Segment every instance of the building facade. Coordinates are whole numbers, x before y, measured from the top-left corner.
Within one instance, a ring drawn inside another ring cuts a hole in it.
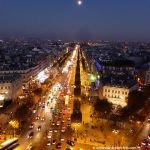
[[[145,83],[146,85],[150,84],[150,70],[147,70],[145,74]]]
[[[122,87],[108,86],[104,86],[103,89],[103,98],[104,96],[107,100],[108,99],[109,102],[115,105],[119,105],[123,107],[125,107],[127,104],[127,100],[130,90],[127,88]]]
[[[22,90],[22,83],[21,78],[20,76],[15,74],[16,75],[10,75],[0,76],[0,104],[2,107],[2,104],[6,101],[12,100],[13,101],[21,94]]]
[[[125,107],[128,103],[128,96],[130,92],[137,89],[138,88],[138,84],[135,84],[131,87],[123,86],[107,85],[103,86],[102,93],[103,97],[105,98],[111,103],[115,105],[120,105],[121,107]]]

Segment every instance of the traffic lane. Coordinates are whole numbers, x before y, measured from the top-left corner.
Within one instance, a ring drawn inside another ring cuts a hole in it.
[[[61,133],[59,132],[61,131],[57,132],[56,137],[57,139],[59,135],[60,136]],[[58,133],[59,133],[59,134],[58,135]]]
[[[27,126],[24,132],[19,139],[19,142],[20,146],[18,147],[21,149],[25,149],[23,148],[27,146],[26,145],[30,144],[29,143],[27,139],[29,134],[31,131],[29,128],[29,126]],[[43,109],[41,112],[41,110],[35,114],[31,119],[31,122],[27,125],[33,124],[31,123],[36,123],[37,120],[35,119],[37,114],[42,113]]]
[[[31,131],[28,131],[27,129],[27,131],[24,135],[21,140],[18,140],[22,142],[19,142],[20,144],[24,146],[20,147],[22,146],[19,147],[23,149],[30,143],[33,142],[34,144],[34,141],[38,142],[38,140],[39,142],[42,137],[42,132],[43,134],[42,130],[40,133],[36,133],[38,132],[36,131],[38,126],[42,125],[41,124],[41,120],[36,120],[36,118],[35,120],[36,116],[31,123],[34,123],[35,127],[34,129],[35,135],[35,137],[31,140],[27,141],[29,140],[26,140],[26,139]],[[39,112],[38,110],[36,117],[37,116],[39,116],[41,119],[41,115],[43,117],[45,114],[43,108],[42,110],[40,106]],[[49,114],[48,116],[45,118],[49,118]],[[43,125],[42,129],[44,127]],[[52,116],[51,114],[50,116]],[[44,128],[43,130],[45,130]]]
[[[38,115],[39,116],[41,116],[41,113],[43,115],[43,111],[40,109],[39,108]],[[36,137],[40,137],[40,135],[38,133]],[[34,126],[38,126],[38,122],[37,125]],[[41,110],[42,112],[42,113],[40,112]],[[35,122],[34,122],[35,124],[37,123]],[[54,107],[54,106],[53,105],[53,107]],[[32,120],[32,122],[33,122],[33,121]],[[28,134],[28,133],[27,132],[27,134]],[[26,134],[25,135],[26,137]],[[23,143],[24,143],[24,142],[23,141]]]

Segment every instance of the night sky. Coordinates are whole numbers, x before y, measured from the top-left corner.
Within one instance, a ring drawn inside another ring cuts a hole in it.
[[[29,37],[33,36],[38,37],[48,37],[54,39],[104,39],[113,40],[117,39],[124,40],[150,40],[150,0],[83,0],[83,6],[77,6],[77,0],[0,0],[0,36],[25,36]]]

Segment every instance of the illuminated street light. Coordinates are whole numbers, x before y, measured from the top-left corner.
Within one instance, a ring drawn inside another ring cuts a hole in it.
[[[90,76],[90,80],[93,82],[97,81],[96,80],[96,76],[92,74]]]
[[[100,76],[100,75],[98,75],[97,77],[99,80]]]

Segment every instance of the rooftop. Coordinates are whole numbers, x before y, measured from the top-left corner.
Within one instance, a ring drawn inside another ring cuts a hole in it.
[[[4,75],[2,76],[1,74],[0,79],[0,83],[12,83],[16,81],[16,79],[17,81],[19,77],[20,79],[20,75],[18,74],[12,74],[8,75]]]
[[[138,83],[136,81],[132,76],[128,75],[116,75],[118,76],[114,75],[106,75],[108,76],[103,76],[101,79],[102,84],[104,85],[117,87],[121,87],[130,88],[136,84]]]

